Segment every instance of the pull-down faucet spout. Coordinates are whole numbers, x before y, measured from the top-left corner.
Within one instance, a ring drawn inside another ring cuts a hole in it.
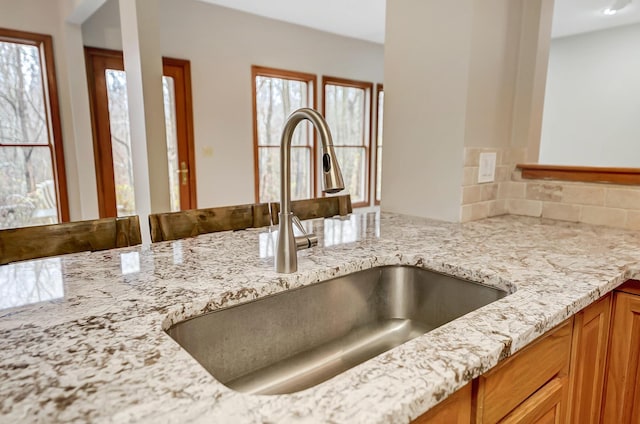
[[[281,177],[281,194],[279,218],[279,229],[275,262],[276,271],[280,273],[291,273],[297,271],[297,247],[292,224],[293,214],[291,210],[291,144],[294,131],[298,124],[305,119],[310,121],[318,132],[322,144],[323,191],[329,193],[336,193],[344,189],[344,184],[342,176],[337,160],[329,127],[321,114],[311,108],[303,108],[295,111],[289,116],[283,130],[281,141],[281,161],[280,165]]]

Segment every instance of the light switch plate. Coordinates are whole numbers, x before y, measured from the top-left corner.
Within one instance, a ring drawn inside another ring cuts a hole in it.
[[[485,153],[480,153],[479,160],[478,183],[486,183],[495,181],[496,160],[497,154],[494,152],[487,152]]]
[[[211,146],[206,146],[202,147],[202,153],[203,157],[212,157],[213,155],[213,147]]]

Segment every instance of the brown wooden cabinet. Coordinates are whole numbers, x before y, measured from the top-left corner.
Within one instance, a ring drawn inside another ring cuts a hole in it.
[[[602,417],[602,423],[606,424],[611,423],[619,424],[632,423],[640,423],[640,355],[640,281],[629,281],[615,292],[613,319],[609,348],[604,403]]]
[[[594,424],[599,422],[603,393],[604,379],[611,315],[612,296],[609,294],[576,315],[574,321],[570,390],[570,422],[578,424]]]
[[[613,293],[605,296],[501,363],[416,420],[419,424],[434,423],[509,423],[527,424],[531,423],[620,424],[640,424],[640,281],[629,281]]]

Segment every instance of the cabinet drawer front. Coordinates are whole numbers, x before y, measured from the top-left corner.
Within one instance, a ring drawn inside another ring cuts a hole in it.
[[[531,424],[554,423],[560,424],[564,422],[562,418],[562,402],[567,385],[567,380],[564,376],[563,378],[554,378],[508,415],[505,419],[501,421],[501,424]]]
[[[470,424],[471,420],[472,386],[470,382],[467,385],[460,389],[440,404],[411,422],[411,424]]]
[[[565,376],[568,371],[571,346],[572,327],[573,319],[565,322],[520,352],[511,357],[478,380],[478,394],[476,414],[478,423],[496,423],[545,384],[556,376]]]

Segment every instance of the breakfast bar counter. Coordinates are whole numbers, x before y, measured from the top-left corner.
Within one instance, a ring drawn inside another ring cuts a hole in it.
[[[209,234],[172,242],[21,262],[0,266],[0,422],[72,422],[367,423],[408,423],[540,336],[629,279],[640,279],[640,232],[516,216],[503,216],[464,224],[443,222],[388,213],[361,213],[345,218],[305,221],[319,237],[319,246],[298,252],[298,273],[280,275],[274,271],[273,256],[275,240],[273,230],[268,228]],[[215,379],[165,332],[173,324],[212,311],[372,267],[397,264],[417,266],[507,290],[509,295],[384,353],[311,388],[285,395],[253,395],[234,392]]]

